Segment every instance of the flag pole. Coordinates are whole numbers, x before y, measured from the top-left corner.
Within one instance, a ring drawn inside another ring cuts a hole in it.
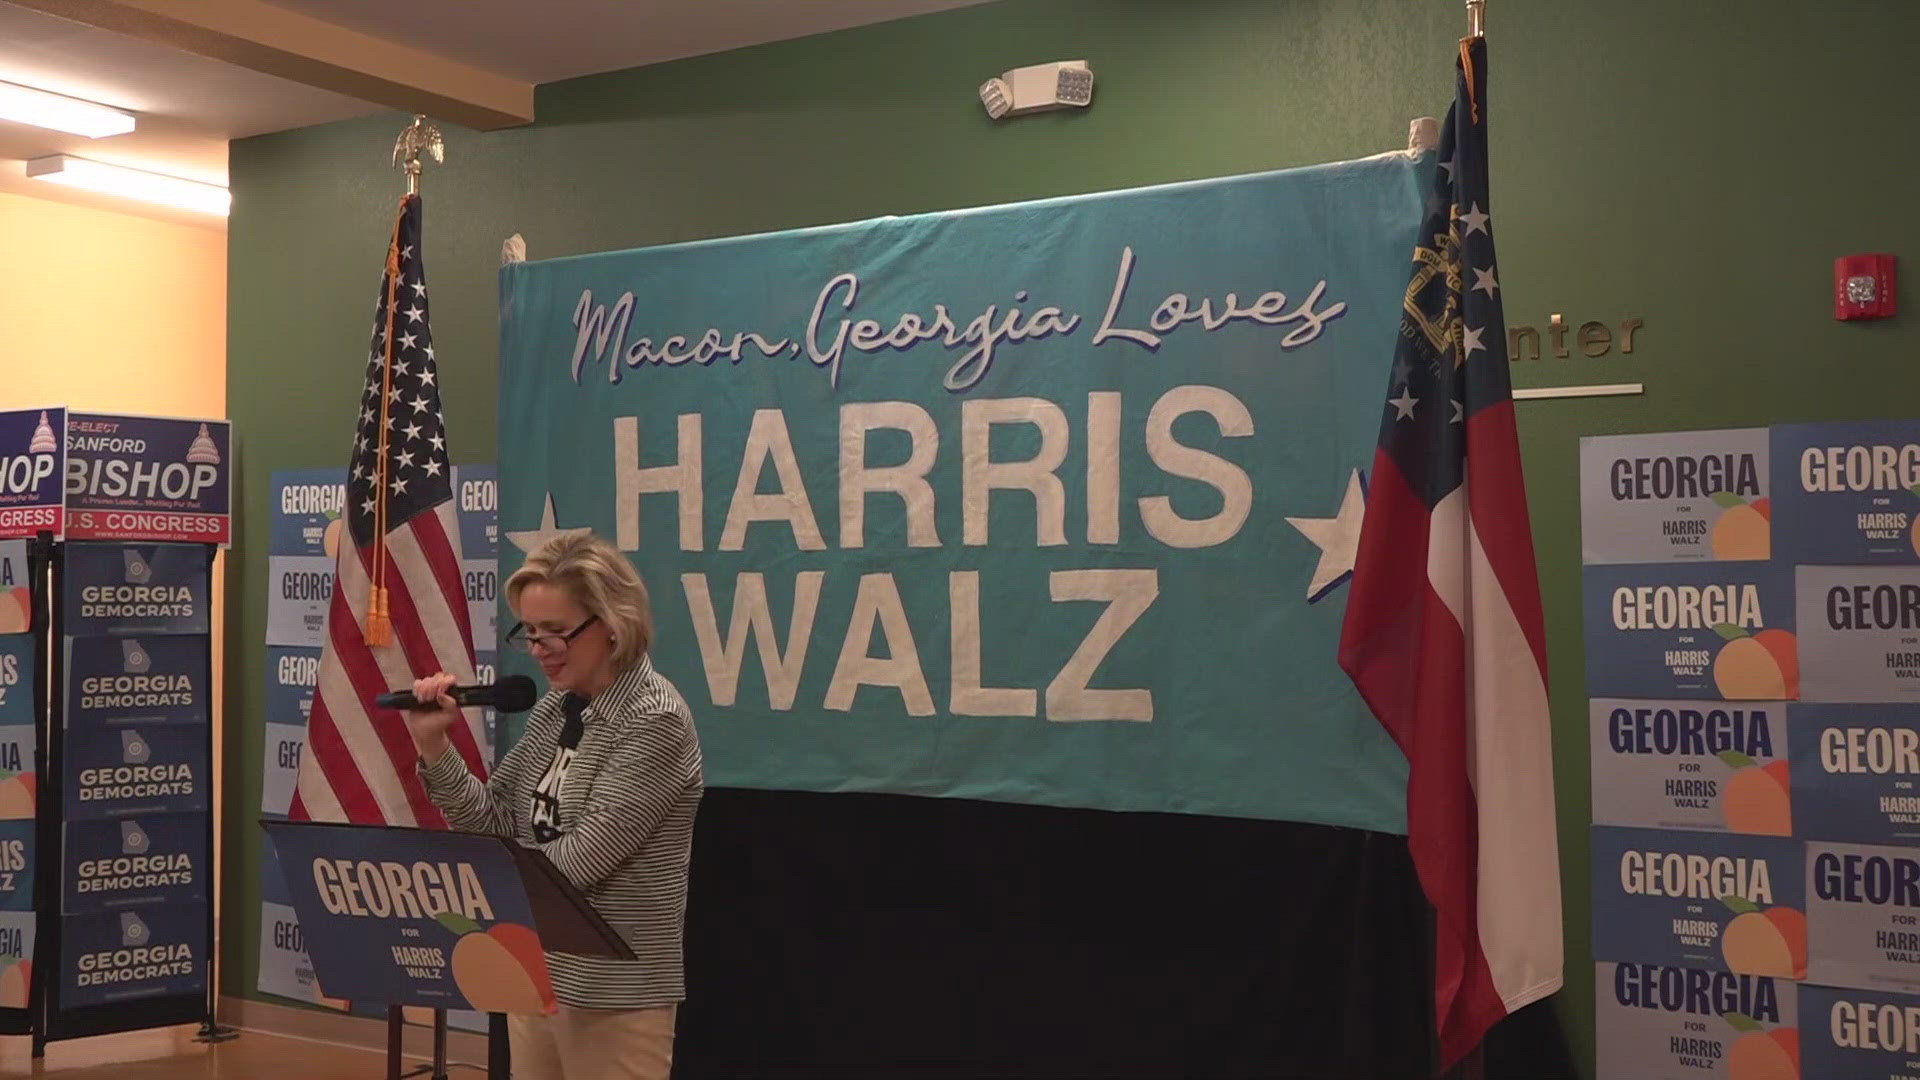
[[[1484,37],[1484,16],[1485,0],[1465,0],[1469,18],[1469,38],[1475,38]]]
[[[379,504],[376,513],[372,586],[367,634],[368,644],[379,645],[391,643],[391,627],[386,584],[386,555],[385,548],[387,484],[383,475],[388,457],[385,443],[390,425],[385,420],[386,398],[382,399],[381,472],[374,495]],[[411,122],[396,139],[391,163],[405,174],[407,188],[399,209],[404,219],[408,201],[419,197],[424,153],[437,164],[445,163],[444,136],[423,114],[414,114]],[[432,1062],[403,1076],[426,1075],[431,1080],[447,1080],[447,1014],[443,1008],[432,1009]],[[391,371],[395,350],[395,311],[400,270],[400,227],[397,222],[389,253],[386,348],[386,365]],[[389,1005],[389,1076],[398,1069],[397,1052],[404,1020],[400,1006]],[[505,1040],[503,1030],[489,1035]]]

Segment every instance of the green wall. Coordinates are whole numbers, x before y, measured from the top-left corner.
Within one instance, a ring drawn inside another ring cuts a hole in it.
[[[427,246],[436,338],[455,461],[492,461],[495,451],[495,270],[502,238],[521,231],[534,258],[1169,181],[1356,157],[1402,146],[1408,119],[1446,107],[1463,13],[1456,0],[1010,0],[998,4],[543,88],[532,127],[487,135],[449,131],[449,163],[427,177]],[[1607,0],[1495,1],[1489,14],[1495,210],[1509,320],[1520,323],[1644,320],[1631,353],[1517,363],[1516,384],[1644,381],[1644,397],[1523,403],[1521,421],[1549,621],[1568,950],[1564,1007],[1580,1060],[1591,1062],[1587,761],[1578,590],[1577,438],[1583,434],[1915,413],[1914,320],[1851,326],[1830,318],[1831,259],[1856,250],[1920,254],[1920,209],[1909,195],[1919,158],[1901,107],[1919,100],[1920,9],[1909,0]],[[267,482],[275,468],[344,464],[382,254],[399,184],[385,163],[401,118],[388,116],[236,142],[232,149],[230,408],[241,445],[239,531],[231,562],[229,797],[224,992],[253,997],[259,926],[257,898]],[[973,96],[983,77],[1022,63],[1086,57],[1098,75],[1093,109],[991,124]]]

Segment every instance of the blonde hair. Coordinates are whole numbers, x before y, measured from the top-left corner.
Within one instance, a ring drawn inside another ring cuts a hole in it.
[[[611,660],[615,669],[623,669],[638,661],[650,648],[654,627],[648,589],[629,561],[611,543],[589,532],[554,537],[529,554],[522,567],[509,578],[505,590],[510,605],[517,609],[521,593],[529,584],[544,583],[560,589],[608,627],[613,641]]]

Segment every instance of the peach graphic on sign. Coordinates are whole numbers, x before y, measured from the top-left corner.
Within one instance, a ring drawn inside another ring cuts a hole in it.
[[[1805,914],[1792,908],[1776,906],[1763,911],[1755,904],[1741,897],[1727,896],[1720,901],[1737,914],[1722,933],[1722,952],[1729,969],[1736,973],[1798,980],[1805,977],[1807,958],[1807,923]]]
[[[1912,523],[1910,533],[1910,542],[1916,556],[1920,556],[1920,514],[1916,514]],[[1920,483],[1909,489],[1916,497],[1920,497]]]
[[[1739,1013],[1727,1013],[1722,1018],[1743,1034],[1734,1044],[1728,1055],[1726,1074],[1729,1080],[1800,1080],[1800,1059],[1799,1036],[1797,1028],[1778,1028],[1767,1032],[1758,1021]]]
[[[1714,672],[1715,685],[1721,697],[1727,700],[1797,700],[1800,682],[1796,638],[1792,632],[1776,629],[1766,629],[1751,635],[1743,627],[1722,623],[1713,629],[1726,641],[1715,660]]]
[[[0,820],[30,820],[36,817],[36,775],[30,771],[10,775],[0,770]]]
[[[477,922],[451,911],[438,916],[438,922],[459,936],[453,951],[451,965],[455,986],[473,1009],[484,1012],[543,1014],[555,1011],[556,1006],[545,960],[537,935],[531,928],[513,923],[498,923],[482,931]]]
[[[23,958],[13,963],[0,972],[0,1008],[27,1008],[31,979],[31,961]]]
[[[1713,494],[1712,499],[1725,509],[1713,527],[1710,540],[1713,558],[1723,560],[1767,560],[1770,556],[1770,500],[1761,498],[1749,503],[1737,495],[1724,491]]]
[[[1718,754],[1719,758],[1736,771],[1722,791],[1721,806],[1727,827],[1733,832],[1790,837],[1792,819],[1788,762],[1784,758],[1761,767],[1754,758],[1738,751],[1728,750]]]
[[[328,558],[337,558],[341,535],[344,527],[344,520],[338,512],[329,511],[325,514],[329,520],[323,535],[323,551]]]
[[[30,590],[23,586],[0,588],[0,634],[25,633],[31,628],[31,599]]]

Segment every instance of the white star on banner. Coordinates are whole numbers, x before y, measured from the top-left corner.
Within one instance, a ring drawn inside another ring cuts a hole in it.
[[[1473,272],[1476,276],[1476,282],[1472,287],[1472,291],[1485,291],[1489,297],[1494,296],[1499,286],[1492,271],[1487,269],[1474,268]]]
[[[1398,398],[1389,399],[1389,403],[1395,408],[1398,414],[1397,419],[1404,420],[1412,418],[1413,408],[1419,400],[1410,395],[1409,389],[1403,387],[1401,394]]]
[[[554,537],[584,534],[592,531],[585,528],[557,528],[553,498],[550,492],[546,495],[541,522],[537,528],[530,530],[506,531],[507,538],[523,552],[530,553]]]
[[[1463,235],[1470,235],[1477,231],[1486,233],[1489,215],[1481,211],[1476,202],[1471,207],[1468,213],[1461,215],[1461,220],[1467,225]]]
[[[1309,603],[1316,602],[1349,577],[1354,569],[1365,506],[1364,489],[1359,470],[1353,470],[1350,476],[1338,513],[1334,518],[1287,517],[1286,521],[1320,548],[1319,560],[1307,589]]]

